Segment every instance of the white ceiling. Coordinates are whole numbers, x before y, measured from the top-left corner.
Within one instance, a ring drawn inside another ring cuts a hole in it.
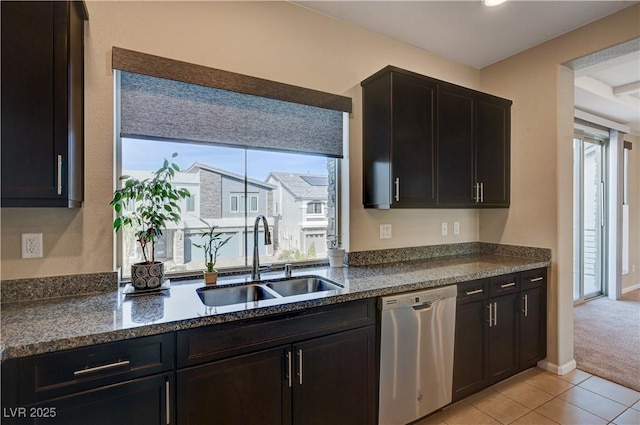
[[[493,8],[484,7],[480,1],[304,1],[294,1],[304,7],[390,37],[464,64],[480,69],[591,22],[637,3],[637,1],[563,1],[543,0],[533,1],[513,0]],[[576,72],[575,104],[577,108],[630,127],[635,135],[640,133],[640,57],[638,51],[583,68]]]

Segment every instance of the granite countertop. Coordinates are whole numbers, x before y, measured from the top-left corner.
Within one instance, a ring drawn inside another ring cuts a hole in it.
[[[2,304],[1,319],[1,355],[4,360],[184,329],[269,315],[324,305],[427,288],[550,266],[549,260],[498,255],[470,254],[465,255],[364,266],[338,268],[320,267],[294,270],[293,276],[317,275],[327,278],[341,285],[342,289],[305,296],[295,296],[284,299],[273,299],[221,307],[207,307],[200,300],[195,289],[205,286],[202,280],[171,282],[171,289],[158,293],[132,296],[123,294],[123,289],[99,294],[14,302]],[[219,278],[219,285],[244,283],[247,277]],[[283,277],[282,272],[262,273],[262,280]]]

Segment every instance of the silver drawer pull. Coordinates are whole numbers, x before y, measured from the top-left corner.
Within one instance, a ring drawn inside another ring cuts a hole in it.
[[[292,386],[292,355],[291,351],[287,351],[286,358],[287,356],[287,364],[288,362],[287,368],[288,366],[287,373],[288,387],[291,388]]]
[[[477,290],[468,291],[467,290],[466,295],[472,295],[480,293],[484,292],[483,291],[483,289],[475,289]]]
[[[57,164],[56,162],[57,168],[57,194],[60,195],[62,194],[62,160],[62,155],[57,155]]]
[[[298,349],[298,368],[299,384],[302,385],[303,383],[303,353],[302,349]]]
[[[536,277],[538,278],[534,278],[530,279],[530,282],[536,282],[540,281],[544,279],[543,277]]]
[[[510,287],[515,286],[516,283],[514,282],[510,282],[512,283],[503,284],[502,283],[501,288],[506,288]]]
[[[80,370],[74,371],[74,376],[78,376],[81,375],[100,371],[109,369],[114,368],[125,366],[130,364],[130,360],[124,360],[126,361],[121,361],[114,363],[104,365],[91,368],[88,368]]]

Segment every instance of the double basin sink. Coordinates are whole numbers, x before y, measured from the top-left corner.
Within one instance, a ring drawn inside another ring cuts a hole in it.
[[[332,291],[343,289],[340,285],[319,276],[310,275],[288,278],[265,280],[248,284],[228,286],[215,286],[201,287],[196,290],[200,299],[205,306],[217,307],[238,304],[243,304],[267,300],[283,300],[281,302],[294,301],[293,296],[297,302],[306,298],[316,298],[318,295]]]

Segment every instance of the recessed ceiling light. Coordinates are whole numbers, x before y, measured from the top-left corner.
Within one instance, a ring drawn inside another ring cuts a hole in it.
[[[507,1],[508,0],[482,0],[482,4],[483,2],[484,6],[491,7],[497,6]]]

